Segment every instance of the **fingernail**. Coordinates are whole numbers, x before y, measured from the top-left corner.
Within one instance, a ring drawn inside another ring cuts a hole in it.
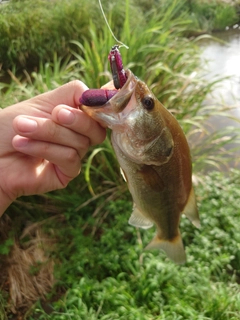
[[[70,110],[62,108],[58,113],[58,119],[60,123],[69,125],[73,123],[75,118],[75,116]]]
[[[19,131],[24,132],[30,132],[34,131],[37,127],[37,122],[34,120],[27,118],[23,117],[19,117],[17,120],[17,126]]]
[[[12,143],[14,147],[19,148],[24,147],[28,144],[29,140],[28,138],[23,137],[19,136],[15,136],[13,139]]]

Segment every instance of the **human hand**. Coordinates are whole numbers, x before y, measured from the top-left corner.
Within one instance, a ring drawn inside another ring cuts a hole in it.
[[[96,122],[78,108],[80,96],[87,88],[81,81],[73,81],[52,91],[48,92],[6,108],[0,111],[0,216],[13,200],[22,195],[42,194],[49,191],[66,187],[69,182],[79,174],[81,167],[81,161],[88,149],[90,145],[101,143],[104,139],[106,135],[106,131]]]

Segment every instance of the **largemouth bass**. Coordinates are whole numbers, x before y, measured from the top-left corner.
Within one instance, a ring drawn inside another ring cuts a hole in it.
[[[183,131],[175,118],[157,99],[149,89],[145,83],[136,78],[130,70],[126,70],[127,81],[121,89],[102,106],[81,106],[83,110],[102,125],[112,130],[111,139],[117,158],[133,199],[133,210],[128,224],[145,229],[149,228],[156,224],[157,234],[145,249],[163,249],[169,258],[180,264],[186,262],[186,256],[179,228],[180,218],[183,213],[189,218],[196,227],[200,226],[194,191],[192,185],[192,167],[189,147]]]

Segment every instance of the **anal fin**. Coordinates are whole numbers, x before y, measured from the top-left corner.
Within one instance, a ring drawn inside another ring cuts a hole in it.
[[[195,227],[200,228],[200,221],[197,207],[196,202],[196,200],[194,191],[193,186],[189,195],[188,201],[183,211],[183,212],[192,223]]]
[[[178,264],[184,264],[186,261],[186,255],[182,241],[182,239],[180,233],[180,231],[177,236],[173,239],[172,240],[162,239],[157,235],[155,236],[151,242],[147,245],[146,250],[157,249],[165,251],[166,255],[174,262]]]
[[[133,226],[138,227],[145,229],[151,228],[153,226],[153,222],[150,220],[144,217],[140,211],[138,209],[134,203],[133,210],[133,211],[129,219],[128,223]]]

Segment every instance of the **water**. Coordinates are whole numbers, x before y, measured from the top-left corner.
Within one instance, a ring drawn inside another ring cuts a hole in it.
[[[203,62],[206,58],[208,62],[209,73],[205,74],[206,79],[211,80],[215,79],[216,76],[227,77],[231,77],[231,79],[226,79],[219,87],[214,90],[213,95],[218,100],[223,98],[226,103],[230,105],[234,105],[240,107],[240,30],[238,29],[219,33],[215,33],[214,36],[224,42],[218,42],[210,40],[205,42],[203,45],[203,51],[202,56]]]
[[[219,103],[235,108],[230,113],[239,120],[239,121],[234,121],[225,117],[221,117],[217,116],[210,118],[210,123],[214,130],[219,130],[227,126],[233,126],[233,128],[240,128],[240,30],[238,27],[235,29],[229,30],[224,32],[216,33],[212,35],[221,41],[205,40],[201,45],[203,50],[202,55],[202,62],[207,68],[207,72],[204,73],[204,77],[208,80],[212,81],[213,80],[220,77],[230,77],[222,81],[216,86],[211,95],[208,96],[206,103],[211,105],[215,105]],[[240,159],[240,151],[236,151],[235,160]],[[208,61],[207,66],[206,65],[206,60]]]

